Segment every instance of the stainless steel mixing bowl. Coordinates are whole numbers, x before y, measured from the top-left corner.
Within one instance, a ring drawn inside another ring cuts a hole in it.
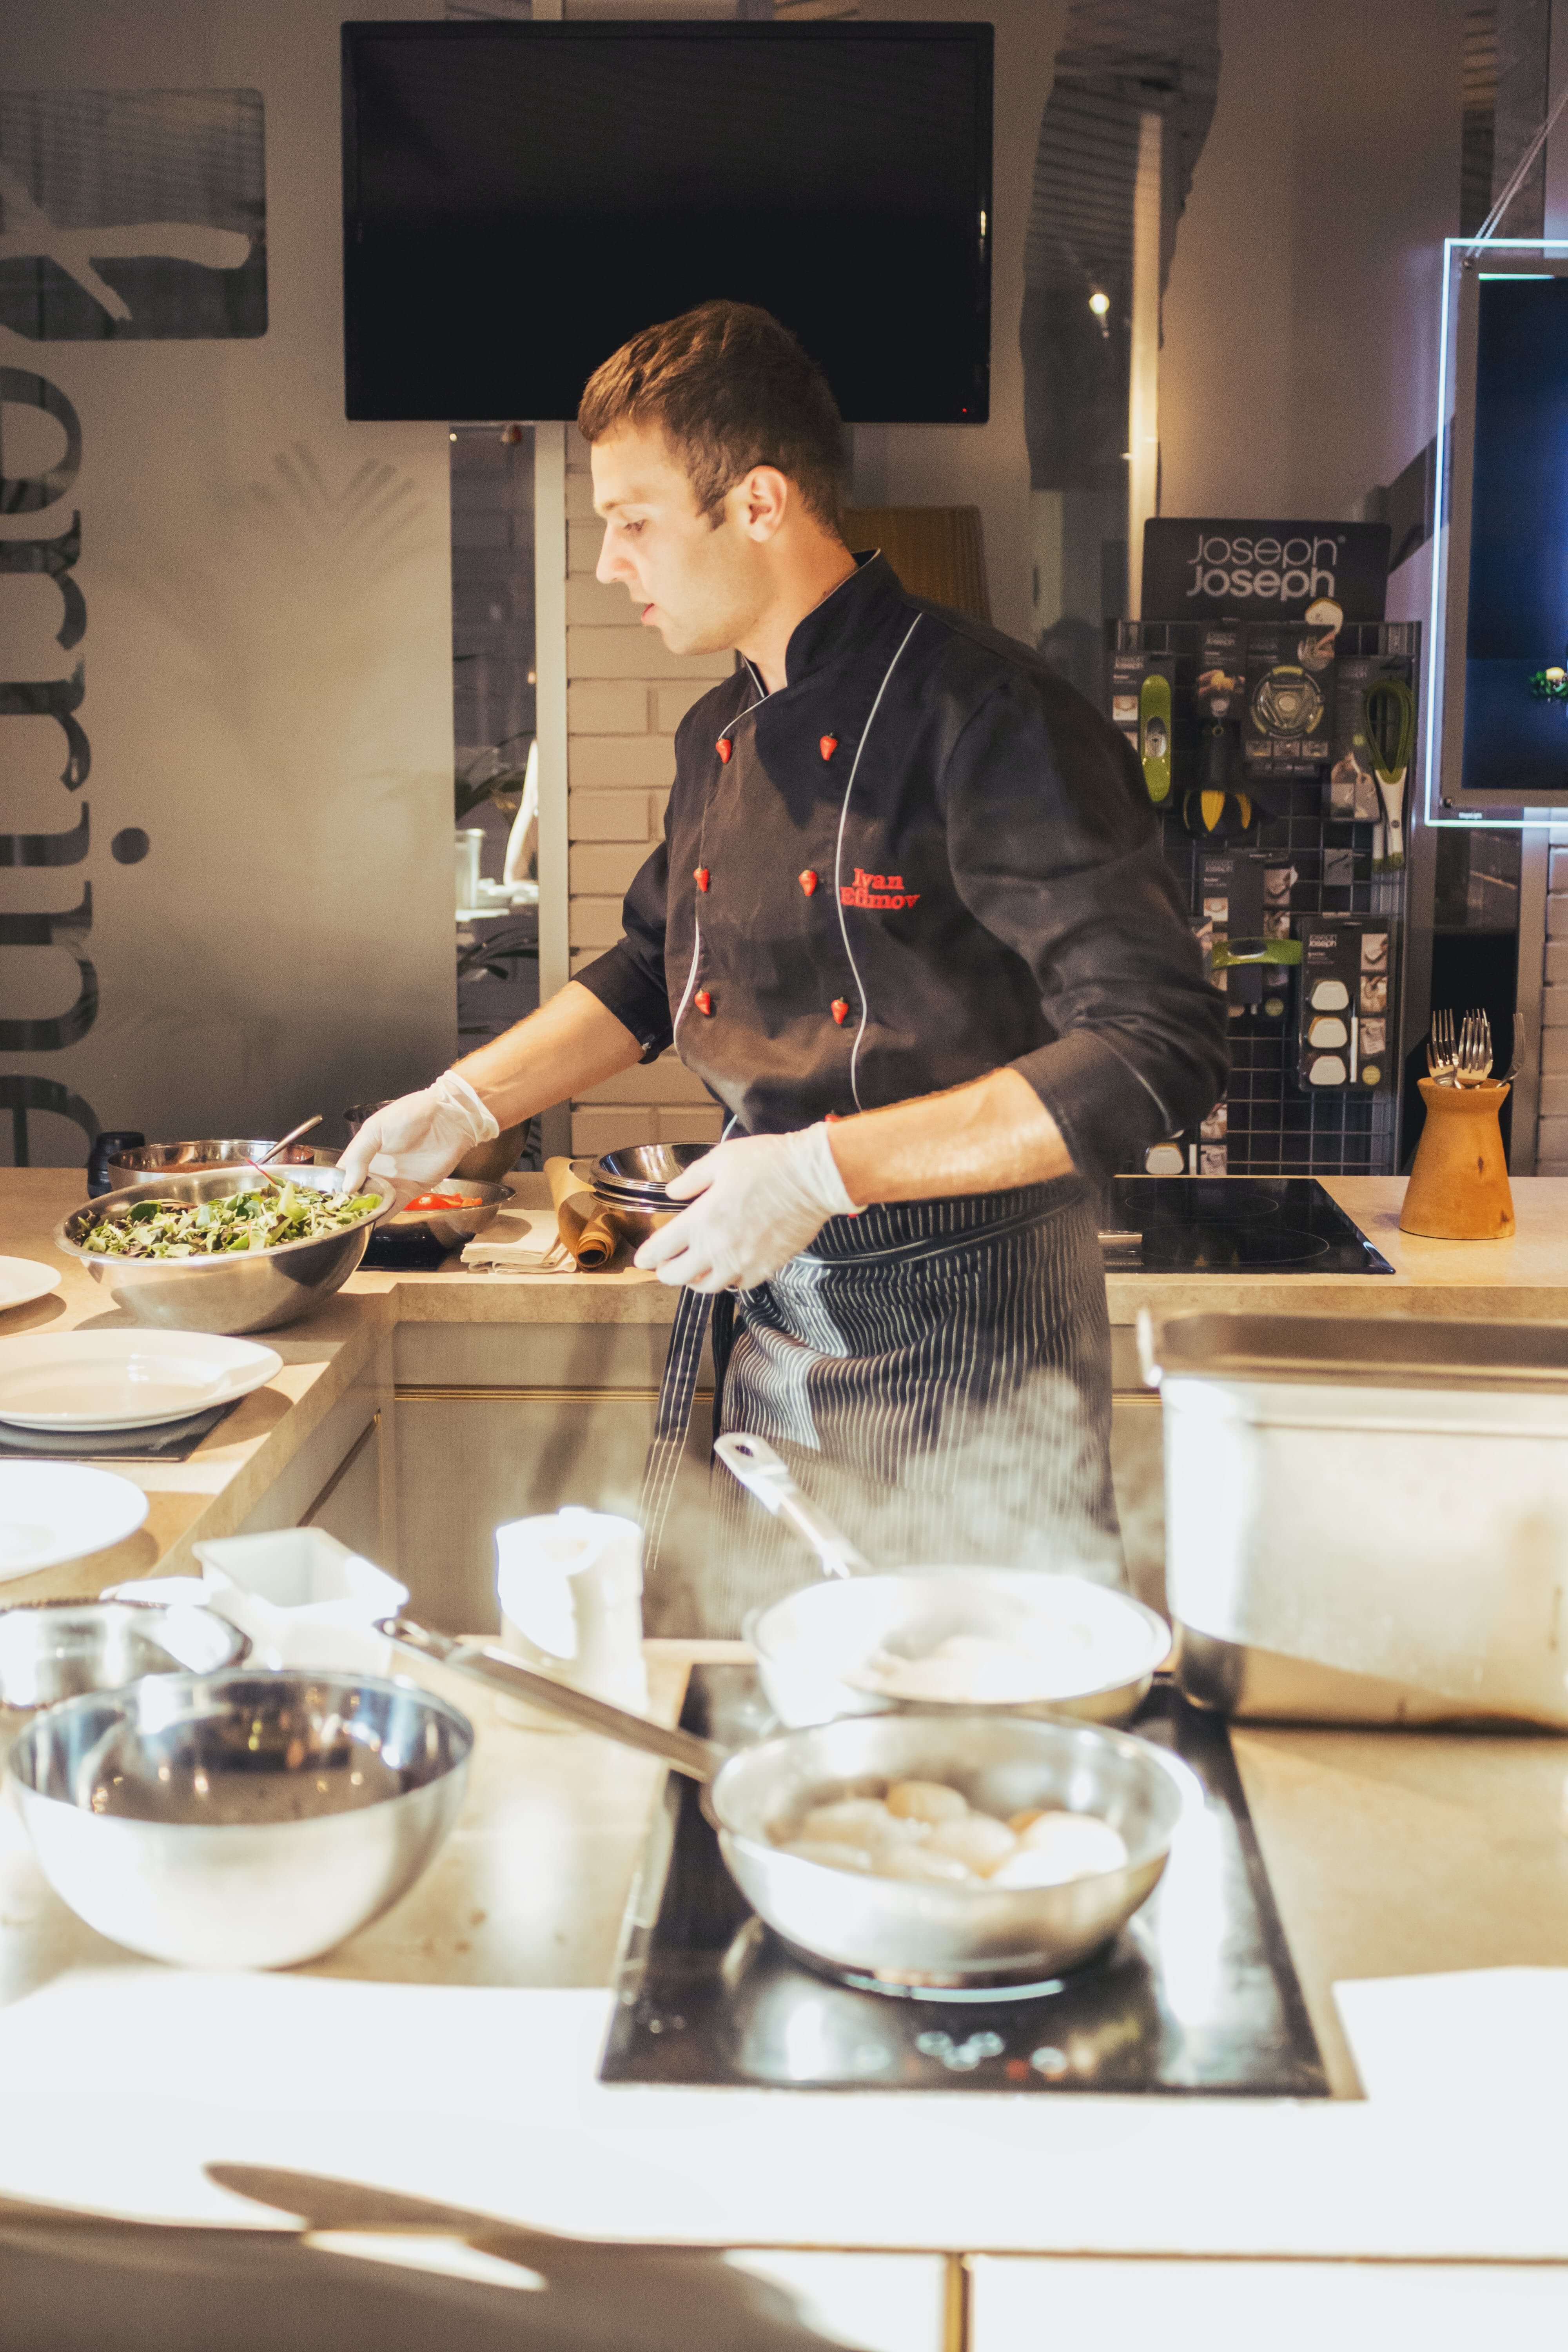
[[[268,1152],[276,1154],[268,1163],[275,1168],[334,1164],[338,1154],[301,1141],[278,1151],[275,1139],[226,1138],[146,1145],[121,1150],[105,1163],[111,1191],[142,1184],[167,1174],[200,1172],[223,1168],[242,1168],[248,1161],[259,1162]]]
[[[451,1830],[461,1804],[474,1735],[467,1717],[443,1701],[408,1685],[347,1675],[237,1671],[217,1676],[158,1675],[122,1692],[75,1697],[37,1716],[15,1743],[7,1765],[15,1800],[45,1877],[69,1907],[97,1931],[150,1958],[205,1969],[284,1968],[321,1955],[377,1917],[416,1882]]]
[[[249,1654],[247,1636],[213,1610],[185,1602],[68,1601],[14,1604],[0,1610],[0,1743],[21,1724],[22,1716],[84,1694],[119,1690],[146,1675],[182,1671],[207,1675],[234,1666]]]
[[[168,1176],[89,1201],[68,1215],[55,1230],[55,1246],[83,1264],[122,1308],[143,1324],[234,1336],[275,1328],[309,1316],[357,1269],[374,1223],[395,1207],[395,1188],[380,1180],[371,1180],[378,1205],[339,1233],[266,1250],[181,1259],[126,1259],[87,1253],[80,1245],[89,1227],[105,1219],[122,1221],[138,1200],[161,1199],[193,1204],[267,1185],[265,1177],[250,1170],[234,1168]],[[342,1172],[334,1166],[290,1166],[286,1181],[328,1192],[342,1191]]]

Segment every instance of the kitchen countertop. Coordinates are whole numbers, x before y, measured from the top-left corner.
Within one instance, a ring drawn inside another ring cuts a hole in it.
[[[269,2165],[366,2182],[571,2232],[715,2243],[1088,2253],[1568,2262],[1557,2130],[1566,2071],[1558,2047],[1518,2048],[1501,1989],[1485,2041],[1434,2049],[1431,2082],[1417,2097],[1359,2099],[1332,2003],[1341,1979],[1559,1963],[1568,1952],[1568,1848],[1563,1806],[1568,1741],[1251,1728],[1235,1743],[1289,1939],[1339,2095],[1331,2101],[984,2094],[782,2093],[598,2084],[617,1933],[658,1784],[658,1766],[584,1735],[516,1729],[474,1684],[416,1665],[469,1711],[479,1735],[468,1800],[457,1831],[425,1881],[390,1915],[318,1964],[271,1977],[221,1977],[147,1967],[78,1924],[42,1884],[14,1812],[0,1803],[0,2197],[172,2220],[263,2221],[206,2177],[206,2163]],[[649,1644],[653,1706],[672,1717],[695,1645]],[[136,2116],[136,2166],[126,2168],[123,2117]]]
[[[271,1385],[244,1400],[185,1463],[115,1466],[149,1494],[149,1519],[133,1538],[94,1559],[89,1580],[70,1565],[5,1587],[6,1599],[43,1599],[155,1572],[193,1572],[192,1542],[233,1533],[365,1368],[377,1347],[399,1323],[668,1325],[677,1294],[628,1265],[609,1273],[506,1276],[458,1272],[456,1259],[437,1273],[360,1272],[310,1319],[258,1336],[284,1359],[284,1370]],[[1144,1303],[1165,1314],[1203,1310],[1568,1320],[1568,1179],[1521,1179],[1514,1187],[1519,1232],[1508,1242],[1446,1243],[1401,1234],[1397,1224],[1404,1179],[1331,1178],[1327,1188],[1396,1268],[1393,1276],[1109,1274],[1107,1290],[1112,1327],[1130,1327]],[[53,1249],[53,1228],[84,1196],[80,1171],[0,1171],[0,1254],[34,1258],[65,1273],[60,1292],[0,1316],[0,1334],[124,1324],[87,1270]],[[548,1190],[542,1175],[514,1179],[518,1220],[548,1225]]]
[[[390,1916],[315,1967],[268,1979],[204,1977],[143,1967],[77,1924],[41,1884],[13,1814],[0,1810],[0,2194],[176,2219],[264,2219],[206,2179],[204,2162],[241,2158],[378,2182],[565,2230],[716,2242],[1101,2252],[1568,2261],[1568,2219],[1555,2149],[1564,2073],[1552,2046],[1520,2066],[1486,2046],[1436,2051],[1429,2098],[1361,2100],[1331,1990],[1342,1979],[1568,1963],[1568,1743],[1562,1739],[1251,1727],[1236,1733],[1237,1755],[1291,1948],[1338,2095],[1333,2101],[709,2092],[597,2085],[616,1940],[658,1783],[658,1768],[583,1735],[524,1732],[499,1720],[485,1692],[444,1678],[480,1731],[468,1811],[429,1877]],[[112,1576],[184,1568],[193,1535],[230,1531],[310,1434],[396,1321],[668,1321],[673,1295],[638,1276],[503,1277],[362,1275],[313,1321],[269,1336],[286,1366],[186,1464],[129,1470],[153,1500],[142,1535],[58,1579],[54,1590],[95,1590]],[[1568,1318],[1568,1181],[1521,1181],[1513,1243],[1447,1245],[1397,1236],[1398,1182],[1351,1179],[1330,1189],[1400,1269],[1394,1278],[1110,1278],[1116,1320],[1151,1304]],[[1,1249],[54,1263],[48,1233],[81,1192],[71,1171],[0,1173]],[[0,1319],[5,1335],[98,1320],[100,1295],[73,1265],[62,1294]],[[649,1644],[656,1706],[674,1712],[691,1656],[734,1654],[721,1645]],[[121,2117],[138,2116],[137,2166],[127,2173]],[[0,1599],[39,1597],[39,1578],[14,1581]]]

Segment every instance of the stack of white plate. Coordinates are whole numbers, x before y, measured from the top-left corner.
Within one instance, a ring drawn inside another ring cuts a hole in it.
[[[239,1339],[147,1328],[126,1331],[86,1330],[31,1333],[0,1342],[0,1423],[28,1431],[58,1433],[142,1430],[184,1420],[234,1401],[269,1381],[281,1369],[281,1358],[270,1348]]]

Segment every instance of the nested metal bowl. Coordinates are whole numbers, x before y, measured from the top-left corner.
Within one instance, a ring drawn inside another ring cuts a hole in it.
[[[230,1138],[188,1140],[124,1149],[106,1161],[111,1192],[146,1183],[167,1175],[201,1172],[225,1168],[240,1169],[271,1152],[273,1168],[334,1164],[337,1155],[302,1141],[278,1150],[275,1139]]]
[[[708,1799],[727,1866],[760,1916],[802,1957],[899,1991],[1043,1983],[1088,1959],[1110,1940],[1154,1890],[1184,1813],[1203,1806],[1202,1788],[1185,1765],[1146,1741],[1100,1726],[970,1713],[850,1717],[773,1737],[732,1755],[718,1772]],[[1118,1830],[1129,1852],[1124,1867],[1057,1885],[1028,1888],[931,1885],[840,1870],[782,1851],[773,1839],[788,1835],[812,1804],[856,1793],[876,1793],[902,1777],[937,1780],[960,1790],[973,1808],[1004,1818],[1034,1807],[1091,1813]]]
[[[973,1566],[853,1576],[807,1585],[748,1617],[745,1627],[770,1705],[782,1723],[795,1727],[824,1723],[837,1717],[895,1711],[995,1713],[1120,1723],[1131,1719],[1171,1648],[1171,1629],[1162,1617],[1126,1593],[1070,1574]],[[877,1688],[867,1668],[879,1654],[920,1661],[955,1633],[1008,1644],[1024,1640],[1050,1659],[1045,1694],[1037,1698],[909,1696]]]
[[[116,1305],[144,1324],[233,1336],[275,1328],[308,1317],[359,1267],[374,1224],[395,1206],[395,1188],[380,1180],[371,1180],[377,1205],[338,1233],[262,1250],[177,1259],[131,1259],[89,1253],[82,1245],[89,1228],[105,1220],[122,1222],[136,1202],[154,1198],[189,1204],[266,1187],[266,1177],[241,1167],[167,1176],[87,1202],[61,1221],[53,1236],[56,1247],[83,1264],[97,1280],[106,1284]],[[334,1166],[290,1166],[286,1181],[328,1192],[342,1191],[342,1172]]]
[[[707,1144],[654,1143],[620,1147],[597,1158],[586,1168],[587,1180],[598,1196],[617,1205],[652,1210],[668,1208],[668,1184],[714,1148]]]
[[[248,1654],[248,1637],[216,1612],[199,1604],[101,1601],[20,1603],[0,1609],[0,1741],[29,1714],[83,1694],[121,1689],[146,1675],[183,1671],[208,1674],[232,1667]]]
[[[381,1915],[416,1883],[439,1849],[459,1812],[474,1735],[468,1719],[446,1702],[407,1684],[336,1675],[238,1671],[214,1676],[153,1675],[121,1692],[77,1696],[37,1716],[12,1747],[8,1769],[14,1797],[44,1875],[68,1906],[98,1932],[154,1959],[208,1969],[283,1968],[321,1956]]]

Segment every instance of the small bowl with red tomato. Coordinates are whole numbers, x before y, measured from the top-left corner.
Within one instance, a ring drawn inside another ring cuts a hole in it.
[[[398,1184],[399,1204],[393,1213],[377,1220],[375,1240],[411,1243],[423,1239],[449,1250],[458,1248],[490,1223],[509,1198],[509,1188],[502,1182],[453,1176],[433,1185],[411,1192],[403,1199],[404,1187]]]

